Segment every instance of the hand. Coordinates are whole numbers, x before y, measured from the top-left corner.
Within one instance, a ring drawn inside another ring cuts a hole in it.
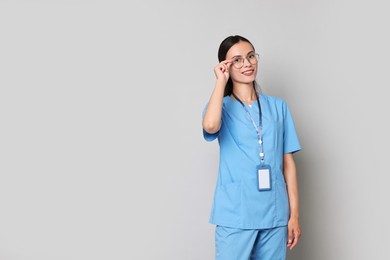
[[[221,79],[227,82],[230,76],[229,71],[230,67],[232,63],[232,60],[225,60],[221,62],[214,68],[214,72],[217,78],[217,80],[221,80]]]
[[[296,246],[301,236],[301,232],[299,222],[297,218],[290,218],[288,225],[288,236],[287,247],[291,250]]]

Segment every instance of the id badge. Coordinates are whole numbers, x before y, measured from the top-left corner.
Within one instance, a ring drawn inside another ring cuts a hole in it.
[[[258,187],[259,191],[266,191],[271,190],[271,169],[269,165],[259,165],[258,167],[257,165],[258,179]]]

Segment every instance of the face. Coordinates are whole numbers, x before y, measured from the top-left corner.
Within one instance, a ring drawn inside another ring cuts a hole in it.
[[[233,63],[229,69],[231,80],[232,78],[233,83],[237,83],[244,84],[253,83],[256,77],[258,65],[258,62],[255,61],[257,57],[253,57],[256,55],[252,46],[249,42],[241,41],[236,44],[232,46],[229,50],[226,55],[226,59],[232,59],[239,64],[243,59],[243,66],[240,68],[236,68]]]

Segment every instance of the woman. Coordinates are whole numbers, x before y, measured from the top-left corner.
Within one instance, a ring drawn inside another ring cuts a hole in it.
[[[221,260],[257,259],[266,260],[286,259],[286,248],[292,249],[296,246],[301,235],[299,220],[298,188],[295,163],[293,157],[293,153],[301,149],[292,118],[285,102],[279,98],[266,95],[257,91],[255,80],[258,68],[258,57],[252,44],[246,38],[239,36],[229,36],[220,45],[218,53],[219,63],[214,70],[217,80],[210,99],[203,112],[203,132],[205,140],[210,141],[218,138],[220,149],[220,159],[219,170],[210,220],[210,223],[217,225],[215,234],[216,248],[216,259]]]

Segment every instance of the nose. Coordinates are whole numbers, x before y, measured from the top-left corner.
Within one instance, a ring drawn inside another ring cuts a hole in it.
[[[253,65],[250,63],[248,58],[244,58],[243,61],[244,59],[243,64],[244,68],[245,67]]]

